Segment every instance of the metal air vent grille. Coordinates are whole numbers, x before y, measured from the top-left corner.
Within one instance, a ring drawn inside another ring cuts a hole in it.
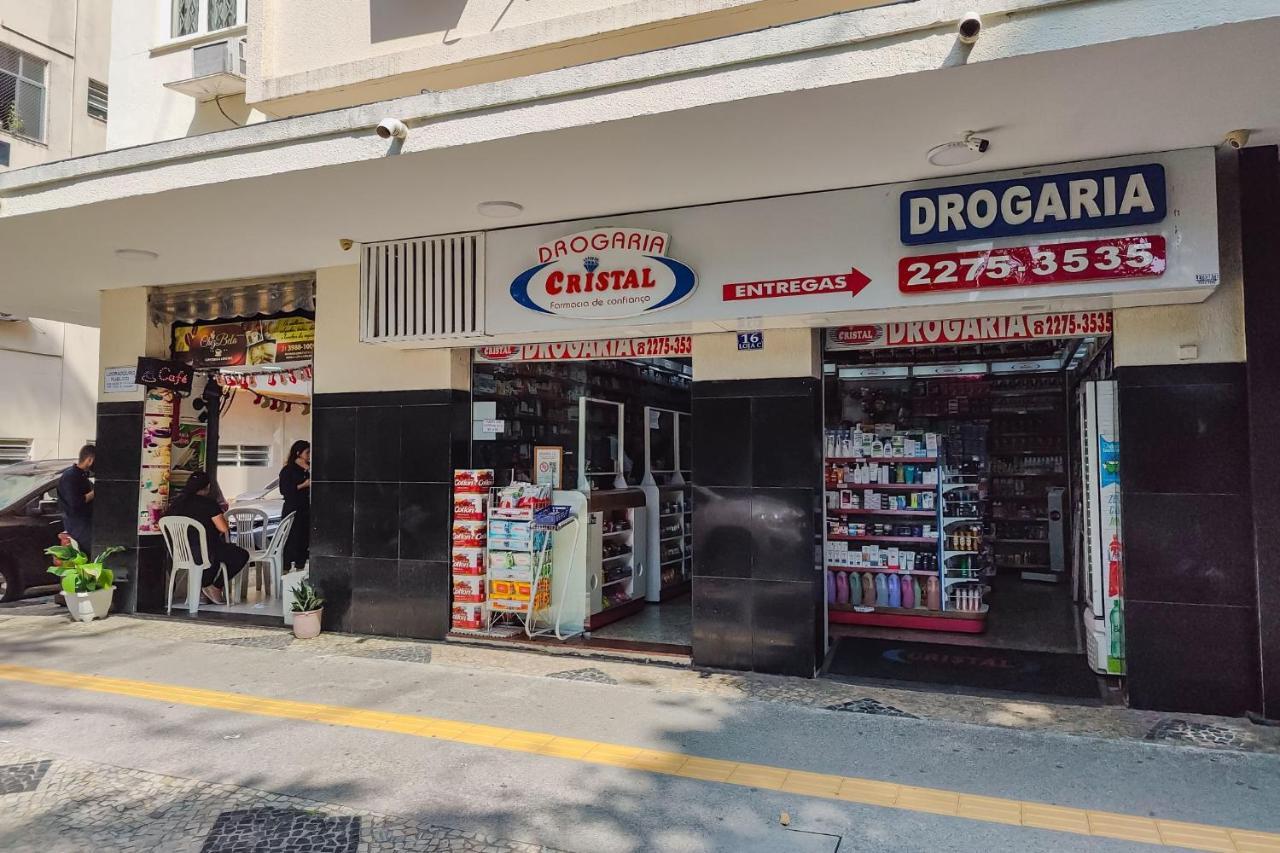
[[[484,335],[484,306],[483,233],[473,233],[438,237],[368,243],[361,247],[361,340],[367,342],[388,342],[473,337]]]

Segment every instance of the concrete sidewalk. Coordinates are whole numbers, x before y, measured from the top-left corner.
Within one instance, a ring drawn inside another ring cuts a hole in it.
[[[847,685],[715,674],[631,663],[337,636],[300,644],[283,632],[115,617],[92,625],[5,613],[0,622],[0,659],[3,663],[403,714],[416,714],[626,746],[963,792],[967,794],[1273,832],[1280,828],[1279,760],[1266,730],[1251,733],[1232,749],[1209,750],[1141,742],[1130,736],[1065,736],[1051,725],[1027,731],[1030,722],[1061,719],[1036,705],[929,695],[930,701],[975,711],[973,722],[824,710],[818,703],[830,698],[882,700],[898,697]],[[1139,849],[1139,845],[1014,826],[979,824],[918,810],[891,809],[733,786],[455,743],[167,703],[3,681],[0,738],[31,752],[49,748],[99,763],[217,784],[269,791],[503,839],[516,839],[572,851],[693,850],[830,850],[843,838],[842,850]],[[1123,709],[1072,709],[1059,715],[1082,727],[1090,714],[1126,721]],[[1001,712],[1025,730],[989,724]],[[782,810],[793,816],[788,829],[778,823]]]

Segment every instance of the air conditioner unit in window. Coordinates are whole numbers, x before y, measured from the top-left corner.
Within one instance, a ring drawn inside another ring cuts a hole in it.
[[[242,94],[246,91],[246,79],[247,67],[245,39],[233,39],[196,46],[191,50],[191,73],[189,77],[167,83],[166,87],[203,101],[223,96]]]

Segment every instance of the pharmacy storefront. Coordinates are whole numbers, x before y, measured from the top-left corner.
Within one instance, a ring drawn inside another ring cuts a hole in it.
[[[1150,520],[1148,470],[1153,451],[1146,404],[1182,382],[1131,356],[1153,346],[1169,351],[1168,363],[1196,358],[1140,321],[1155,306],[1194,305],[1214,299],[1221,282],[1215,153],[1204,148],[916,183],[840,190],[363,246],[361,314],[364,341],[458,348],[459,336],[486,337],[470,354],[469,396],[440,400],[467,413],[454,421],[452,515],[431,533],[450,552],[450,631],[538,634],[691,650],[694,664],[810,676],[815,672],[1086,698],[1128,682],[1135,704],[1151,705],[1146,686],[1164,677],[1151,615],[1162,569],[1144,547],[1130,555],[1125,534]],[[530,555],[542,540],[507,523],[547,505],[570,507],[577,524],[548,536],[553,557]],[[516,563],[535,567],[548,584],[536,607],[511,604],[511,573]],[[1186,371],[1198,383],[1234,382],[1208,363]],[[458,260],[447,277],[414,261],[446,254]],[[1125,468],[1130,459],[1142,469],[1131,491]]]

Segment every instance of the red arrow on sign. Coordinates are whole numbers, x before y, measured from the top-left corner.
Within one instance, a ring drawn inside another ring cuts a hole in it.
[[[723,284],[722,301],[749,300],[811,295],[826,295],[847,292],[851,298],[856,296],[870,283],[871,279],[854,267],[847,273],[820,275],[783,279]]]

